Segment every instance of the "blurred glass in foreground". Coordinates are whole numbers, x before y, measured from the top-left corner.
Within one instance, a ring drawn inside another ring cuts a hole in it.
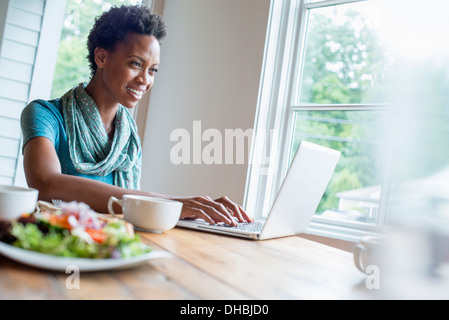
[[[387,227],[385,231],[389,239],[389,244],[384,255],[386,266],[381,272],[381,289],[385,298],[414,299],[449,299],[449,47],[446,40],[449,36],[449,2],[441,0],[417,1],[395,0],[382,0],[380,15],[383,37],[395,54],[393,75],[390,94],[392,103],[389,121],[389,143],[387,158],[386,180],[384,186],[386,208],[384,214]]]

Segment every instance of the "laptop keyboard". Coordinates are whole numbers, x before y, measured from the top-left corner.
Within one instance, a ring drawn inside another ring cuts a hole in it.
[[[248,232],[259,232],[261,231],[264,224],[265,223],[258,221],[254,221],[256,222],[248,223],[238,223],[238,226],[234,227],[232,227],[228,225],[216,225],[218,226],[229,229],[235,229]]]

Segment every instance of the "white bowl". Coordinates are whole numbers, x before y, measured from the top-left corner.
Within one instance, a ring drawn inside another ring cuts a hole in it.
[[[34,212],[37,203],[38,195],[38,190],[31,188],[18,187],[14,186],[6,185],[0,185],[0,220],[11,220],[20,217],[20,215]]]

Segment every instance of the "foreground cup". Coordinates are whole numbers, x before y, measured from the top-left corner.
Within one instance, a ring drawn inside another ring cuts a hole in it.
[[[367,273],[367,268],[371,266],[380,267],[383,263],[385,256],[386,243],[387,239],[382,236],[367,236],[362,239],[354,248],[354,263],[357,268],[363,273]]]
[[[38,190],[30,188],[26,188],[6,185],[0,185],[0,220],[10,220],[18,218],[23,214],[31,213],[35,211],[38,197]]]
[[[113,209],[113,203],[116,203],[122,207],[123,218],[139,229],[144,231],[161,232],[171,229],[176,225],[181,215],[182,203],[175,201],[151,197],[134,195],[124,195],[121,200],[111,196],[108,202],[108,209],[110,214],[115,216],[116,214]]]

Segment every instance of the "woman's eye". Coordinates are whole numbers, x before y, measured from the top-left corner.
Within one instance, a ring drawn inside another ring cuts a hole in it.
[[[149,74],[153,75],[158,72],[158,69],[156,68],[152,68],[148,70]]]
[[[140,68],[141,67],[141,63],[138,61],[132,61],[131,63],[132,65],[137,67]]]

